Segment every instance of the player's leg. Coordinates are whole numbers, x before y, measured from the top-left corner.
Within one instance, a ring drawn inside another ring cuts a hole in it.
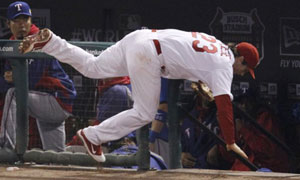
[[[99,145],[106,142],[119,139],[130,133],[135,130],[151,122],[154,118],[155,113],[158,105],[158,98],[159,94],[160,84],[150,85],[151,83],[150,81],[147,85],[143,85],[139,86],[139,90],[137,90],[139,95],[145,97],[142,99],[134,96],[135,101],[132,109],[127,110],[120,113],[112,117],[107,119],[100,124],[96,126],[91,126],[83,130],[87,137],[90,142],[96,145]],[[156,78],[158,83],[160,83],[160,77]],[[142,104],[137,103],[142,101]],[[135,89],[133,86],[133,92]],[[142,75],[138,77],[143,77]],[[154,79],[151,80],[154,81]]]
[[[65,150],[65,143],[66,139],[65,128],[65,122],[59,123],[50,123],[38,120],[36,120],[39,131],[43,147],[43,150],[53,150],[57,152],[61,152]]]
[[[84,75],[90,78],[95,78],[100,79],[105,78],[116,77],[127,76],[128,74],[125,58],[123,53],[123,49],[121,43],[122,40],[111,46],[104,51],[97,57],[80,48],[69,43],[65,40],[60,38],[60,37],[55,35],[54,33],[50,32],[52,35],[51,39],[47,43],[47,44],[43,46],[42,51],[54,57],[60,61],[69,64]],[[29,40],[31,36],[27,37],[21,44],[32,43],[36,42],[33,40],[32,42]]]
[[[123,39],[121,43],[124,43],[123,50],[125,54],[128,69],[131,81],[134,104],[132,109],[124,111],[106,120],[97,126],[91,126],[82,130],[78,131],[77,135],[82,139],[90,155],[96,160],[100,162],[106,161],[101,149],[101,144],[110,141],[119,139],[152,121],[158,106],[160,87],[161,74],[160,70],[161,64],[157,56],[153,42],[153,41],[146,37],[148,35],[143,32],[139,31],[137,33],[131,34]],[[96,151],[92,151],[96,149]]]
[[[53,96],[47,93],[34,91],[30,91],[28,98],[28,106],[29,114],[37,119],[37,123],[43,146],[44,151],[49,149],[57,151],[63,151],[65,147],[65,129],[64,120],[68,118],[71,114],[63,109],[61,106]]]
[[[7,92],[6,94],[4,106],[3,110],[3,114],[1,122],[0,139],[0,146],[9,148],[14,149],[16,144],[16,103],[15,92],[15,88],[10,88]]]
[[[134,102],[132,109],[122,112],[106,120],[97,126],[85,128],[83,131],[86,135],[87,139],[96,145],[118,139],[143,126],[147,124],[153,120],[158,106],[161,82],[161,72],[160,70],[161,66],[160,62],[157,58],[156,52],[154,48],[153,41],[140,41],[136,40],[127,45],[125,50],[128,68],[131,81],[132,90],[132,94]],[[138,34],[142,36],[144,34]]]

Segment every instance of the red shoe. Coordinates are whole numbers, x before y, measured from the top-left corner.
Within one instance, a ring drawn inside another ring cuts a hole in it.
[[[51,38],[52,36],[52,32],[48,29],[47,28],[40,30],[39,33],[35,34],[25,37],[21,43],[20,42],[19,49],[20,53],[24,53],[23,54],[30,52],[34,50],[37,50],[43,48],[48,42]]]
[[[82,141],[86,149],[90,156],[92,156],[92,158],[99,162],[105,162],[105,160],[106,160],[104,155],[101,149],[101,145],[97,145],[99,146],[93,144],[86,138],[85,134],[84,134],[82,129],[81,129],[77,131],[77,135]]]

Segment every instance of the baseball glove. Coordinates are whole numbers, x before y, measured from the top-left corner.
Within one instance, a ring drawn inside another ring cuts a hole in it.
[[[204,98],[210,102],[212,102],[214,99],[212,92],[206,84],[200,81],[198,83],[194,82],[191,85],[191,87],[196,93]]]

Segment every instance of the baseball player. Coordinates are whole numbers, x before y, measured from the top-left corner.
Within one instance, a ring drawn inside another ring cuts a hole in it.
[[[218,118],[221,130],[227,145],[227,150],[232,150],[246,158],[248,157],[235,143],[232,105],[231,101],[234,97],[231,93],[231,85],[234,73],[242,76],[249,72],[254,79],[254,69],[259,63],[259,55],[257,49],[249,43],[243,42],[238,44],[232,49],[213,36],[204,33],[180,31],[175,29],[157,30],[144,29],[134,31],[96,57],[76,46],[70,44],[65,40],[56,35],[48,29],[42,29],[39,34],[28,37],[20,43],[19,50],[22,53],[26,53],[36,49],[40,49],[44,52],[55,57],[61,61],[70,64],[85,76],[98,79],[112,77],[129,76],[131,80],[133,101],[134,100],[133,108],[122,112],[108,119],[99,125],[85,128],[76,132],[81,138],[89,154],[97,161],[101,162],[105,161],[105,157],[102,152],[100,144],[117,139],[147,124],[153,120],[158,107],[161,82],[161,77],[172,79],[187,79],[193,81],[200,81],[206,84],[212,90],[218,111]]]
[[[76,96],[76,92],[73,83],[69,77],[65,72],[57,60],[53,59],[28,59],[28,79],[29,83],[28,106],[29,115],[37,119],[37,124],[44,150],[64,151],[65,147],[65,124],[64,120],[68,118],[71,114],[73,100]],[[11,40],[19,39],[23,39],[23,37],[34,34],[39,32],[39,28],[32,24],[31,18],[32,14],[28,3],[17,1],[8,5],[7,13],[8,25],[12,33]],[[14,149],[16,145],[16,109],[15,88],[10,88],[6,93],[2,119],[2,124],[0,134],[0,146]],[[7,64],[5,66],[4,78],[7,84],[13,86],[13,75],[9,60],[6,60]],[[0,86],[1,92],[5,86]]]

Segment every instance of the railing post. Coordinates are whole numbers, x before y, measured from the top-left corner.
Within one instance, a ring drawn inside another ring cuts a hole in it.
[[[149,135],[149,129],[148,125],[146,125],[141,128],[137,130],[137,137],[138,149],[136,161],[137,161],[138,169],[139,170],[149,170],[150,168],[150,160],[149,143],[148,137]]]
[[[180,80],[169,80],[168,95],[168,114],[169,132],[168,136],[169,148],[169,158],[170,162],[169,163],[170,169],[173,169],[182,168],[181,161],[181,143],[180,128],[180,124],[179,113],[178,108],[176,104],[178,99],[179,92],[179,88]]]
[[[24,59],[11,59],[10,62],[12,66],[13,77],[13,81],[15,86],[15,92],[17,111],[16,117],[17,115],[16,124],[17,124],[16,129],[16,146],[15,150],[21,161],[22,161],[24,153],[25,153],[27,148],[28,142],[28,107],[28,68],[27,61]]]

